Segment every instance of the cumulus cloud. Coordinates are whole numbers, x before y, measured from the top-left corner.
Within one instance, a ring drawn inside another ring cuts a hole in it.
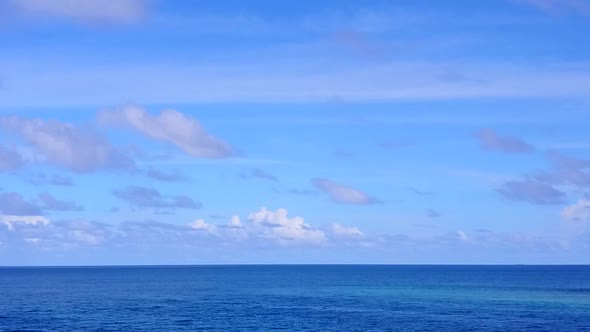
[[[61,17],[83,21],[98,22],[131,23],[139,20],[147,14],[148,5],[149,1],[143,0],[119,0],[113,1],[91,0],[9,0],[12,5],[17,9],[25,13],[30,14],[54,17]]]
[[[20,154],[13,150],[0,145],[0,171],[10,171],[18,169],[23,166],[24,162],[23,158]]]
[[[111,111],[104,111],[99,114],[99,122],[105,125],[118,125],[130,128],[151,138],[156,140],[173,144],[194,157],[207,158],[222,158],[232,156],[234,152],[233,148],[226,142],[209,134],[202,126],[199,121],[175,110],[164,110],[157,115],[151,115],[145,109],[135,106],[129,106]]]
[[[272,239],[282,244],[291,244],[302,243],[321,244],[325,242],[326,238],[325,233],[319,229],[315,229],[305,223],[303,217],[289,217],[287,209],[280,208],[273,212],[262,207],[259,211],[252,213],[248,216],[248,220],[258,227],[263,237]]]
[[[260,169],[252,169],[247,171],[240,174],[240,177],[244,179],[251,178],[257,178],[276,182],[279,181],[277,177],[267,172]]]
[[[0,193],[0,214],[6,215],[21,216],[31,216],[42,215],[42,211],[41,208],[34,204],[25,200],[20,194],[13,192],[7,193]]]
[[[217,229],[216,225],[207,223],[204,219],[198,219],[194,221],[188,225],[193,229],[199,230],[203,230],[215,235],[217,234]]]
[[[140,207],[167,208],[175,208],[198,209],[202,207],[202,204],[185,195],[180,195],[172,197],[168,197],[164,196],[154,189],[140,186],[130,186],[125,188],[113,191],[113,194],[117,197],[135,206]]]
[[[359,190],[346,186],[338,184],[328,179],[315,178],[310,181],[316,188],[329,195],[330,199],[335,202],[345,204],[365,205],[379,203],[381,202],[377,199],[369,196],[365,193]]]
[[[43,209],[50,211],[80,211],[84,209],[75,202],[62,200],[57,199],[50,194],[46,192],[39,194],[39,198],[43,204]]]
[[[227,226],[227,227],[232,228],[243,228],[241,221],[239,217],[239,216],[234,215],[230,220],[230,221]]]
[[[118,151],[104,138],[89,128],[79,128],[72,124],[49,120],[23,118],[15,116],[0,117],[0,128],[18,135],[48,162],[79,172],[91,172],[101,169],[133,170],[135,166],[133,161]]]
[[[494,150],[509,154],[528,153],[532,152],[536,149],[532,145],[519,138],[510,136],[502,136],[490,129],[480,130],[476,135],[476,137],[484,149]]]
[[[498,192],[508,199],[516,201],[522,201],[535,204],[546,205],[563,203],[566,197],[565,193],[548,184],[537,181],[533,179],[528,178],[523,180],[515,180],[506,182],[502,187],[498,189]]]
[[[580,200],[572,205],[568,206],[563,209],[561,214],[562,218],[566,220],[587,222],[590,221],[590,199],[585,198]]]

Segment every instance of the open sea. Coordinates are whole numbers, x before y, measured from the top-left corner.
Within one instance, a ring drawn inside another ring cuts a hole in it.
[[[0,331],[318,331],[439,331],[590,331],[590,266],[422,266],[295,265],[291,266],[212,266],[154,267],[0,268]]]

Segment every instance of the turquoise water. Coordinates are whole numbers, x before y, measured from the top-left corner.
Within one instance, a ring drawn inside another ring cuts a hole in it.
[[[590,331],[590,266],[234,266],[196,267],[104,267],[82,268],[0,268],[0,331],[315,331]]]

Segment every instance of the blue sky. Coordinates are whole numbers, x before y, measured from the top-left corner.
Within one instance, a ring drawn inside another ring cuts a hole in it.
[[[306,263],[589,263],[590,223],[590,47],[590,1],[578,0],[402,1],[202,1],[122,0],[106,4],[95,0],[11,0],[0,3],[0,265]]]

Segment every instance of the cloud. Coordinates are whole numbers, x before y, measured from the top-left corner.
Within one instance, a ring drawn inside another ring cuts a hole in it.
[[[71,201],[67,201],[59,200],[55,198],[50,194],[46,192],[39,194],[39,198],[43,204],[43,210],[64,211],[80,211],[84,208],[76,203]]]
[[[146,175],[150,178],[160,181],[169,182],[177,182],[186,180],[185,176],[177,171],[167,172],[160,170],[152,168],[150,168],[146,173]]]
[[[501,136],[497,134],[497,133],[490,129],[485,129],[477,133],[476,137],[479,141],[481,145],[484,149],[492,150],[496,150],[505,153],[509,154],[528,153],[532,152],[536,149],[533,146],[519,138],[510,136]]]
[[[201,203],[187,196],[182,195],[171,197],[166,197],[160,194],[157,190],[150,188],[138,186],[130,186],[123,189],[113,191],[114,196],[126,201],[135,206],[140,207],[167,208],[175,208],[198,209],[202,207]]]
[[[586,0],[516,0],[522,3],[527,4],[550,14],[555,15],[569,14],[572,13],[586,16],[590,16],[590,3]]]
[[[245,172],[241,172],[240,177],[244,179],[252,178],[256,178],[278,182],[279,180],[277,177],[267,172],[260,169],[252,169]]]
[[[15,170],[20,168],[24,165],[24,161],[19,153],[11,149],[9,149],[0,145],[0,171],[10,171]]]
[[[565,207],[562,211],[561,215],[563,219],[573,221],[590,222],[590,199],[585,198],[580,200],[572,205]]]
[[[207,133],[198,120],[187,116],[177,111],[169,109],[163,111],[158,115],[151,115],[142,108],[135,106],[128,106],[112,111],[104,111],[99,114],[99,122],[106,125],[118,125],[125,126],[156,140],[170,143],[175,145],[191,156],[203,158],[223,158],[231,156],[235,154],[233,148],[226,142]]]
[[[306,196],[310,196],[318,194],[316,191],[308,189],[296,189],[292,188],[287,191],[289,194]]]
[[[303,217],[288,217],[288,211],[281,207],[274,212],[262,207],[259,211],[252,213],[248,216],[248,220],[258,227],[262,237],[268,238],[276,241],[282,244],[291,244],[302,243],[321,244],[326,241],[326,237],[323,231],[316,229],[305,223]]]
[[[315,178],[310,181],[318,189],[328,194],[331,200],[335,202],[345,204],[365,205],[379,203],[381,202],[378,199],[370,197],[365,193],[359,190],[339,184],[327,179]]]
[[[104,169],[131,170],[136,169],[133,161],[118,151],[104,138],[90,128],[78,128],[72,124],[49,120],[23,118],[16,116],[0,117],[0,128],[18,135],[48,162],[67,168],[76,172],[86,173]]]
[[[427,216],[430,218],[437,218],[442,216],[442,214],[438,211],[432,208],[427,210]]]
[[[212,224],[206,223],[204,219],[198,219],[194,221],[188,225],[193,229],[200,230],[204,230],[212,234],[216,235],[217,233],[217,229],[216,225]]]
[[[336,223],[331,225],[331,232],[338,237],[365,237],[365,234],[360,231],[357,227],[350,227],[342,225]]]
[[[0,214],[6,215],[19,216],[35,216],[42,215],[42,211],[41,208],[32,203],[28,202],[19,194],[14,192],[8,193],[0,193]]]
[[[12,89],[4,91],[2,103],[4,107],[112,105],[123,100],[140,100],[147,104],[181,104],[217,102],[321,102],[338,100],[351,101],[456,100],[479,98],[546,98],[557,97],[582,98],[590,94],[590,63],[579,61],[560,62],[554,61],[536,61],[532,63],[511,63],[507,62],[483,63],[410,61],[389,63],[369,64],[348,61],[310,62],[301,58],[301,54],[286,53],[283,47],[274,52],[274,60],[261,57],[244,56],[244,61],[238,64],[221,60],[213,64],[209,62],[196,62],[187,64],[182,61],[139,63],[114,63],[106,65],[98,62],[80,64],[60,59],[46,59],[42,64],[34,56],[5,59],[0,63],[0,69]],[[459,72],[468,72],[476,80],[484,76],[487,84],[446,82],[439,79],[443,67]],[[36,91],[36,99],[26,98],[31,91]],[[308,46],[309,51],[318,47],[315,43]]]
[[[563,203],[566,197],[566,194],[548,184],[537,181],[533,179],[527,178],[527,179],[515,181],[507,181],[502,187],[498,189],[498,192],[506,198],[511,200],[528,202],[528,203],[544,205],[559,204]]]
[[[590,160],[579,159],[568,156],[556,151],[550,151],[547,153],[547,157],[556,167],[560,168],[573,169],[577,169],[590,168]]]
[[[43,185],[66,186],[73,186],[74,184],[73,179],[68,176],[56,174],[48,175],[42,172],[37,174],[36,174],[29,177],[28,180],[30,183],[39,186]]]
[[[460,230],[459,229],[456,233],[457,238],[461,240],[462,241],[467,241],[468,239],[468,237],[464,231]]]
[[[93,22],[133,23],[138,21],[147,14],[149,1],[143,0],[120,0],[112,1],[90,0],[9,0],[12,5],[17,9],[27,14],[54,17],[60,17],[82,21]]]
[[[433,192],[429,191],[427,191],[415,188],[416,187],[408,187],[408,190],[417,195],[422,196],[429,196],[434,194]]]
[[[571,185],[580,188],[586,188],[590,187],[590,173],[584,170],[590,167],[590,160],[579,159],[570,157],[557,152],[553,151],[547,154],[547,156],[553,165],[553,170],[540,172],[534,176],[536,180],[547,183],[557,185]]]
[[[48,225],[51,221],[45,217],[37,215],[38,216],[24,216],[4,215],[0,215],[0,224],[5,224],[9,231],[14,231],[18,225],[30,225],[34,226],[39,225]]]

